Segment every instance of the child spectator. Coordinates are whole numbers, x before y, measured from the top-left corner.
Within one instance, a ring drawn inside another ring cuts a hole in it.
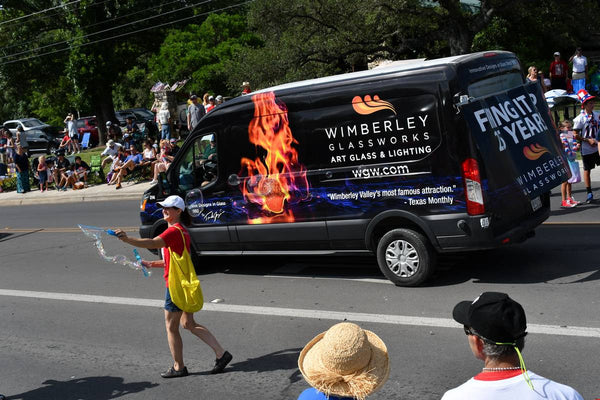
[[[46,164],[46,160],[44,155],[40,155],[38,159],[37,172],[39,183],[40,188],[40,192],[43,192],[48,190],[48,169]]]
[[[53,171],[54,182],[56,186],[57,190],[66,190],[66,187],[63,187],[64,182],[66,182],[67,177],[66,173],[70,166],[70,162],[66,159],[64,151],[61,150],[57,152],[58,157],[56,162],[56,166]]]
[[[568,161],[572,176],[567,182],[562,183],[561,188],[562,199],[561,208],[571,208],[576,206],[580,203],[572,197],[572,183],[577,183],[581,181],[579,166],[576,160],[576,153],[579,149],[579,144],[576,140],[577,137],[575,133],[572,129],[572,123],[568,120],[564,120],[561,124],[560,136]]]
[[[87,177],[89,173],[90,169],[89,165],[84,161],[82,160],[80,156],[76,156],[75,159],[74,169],[76,182],[81,179],[83,179],[83,186],[81,187],[87,187]]]
[[[5,132],[7,142],[6,143],[6,148],[7,164],[10,164],[14,162],[15,154],[15,143],[12,134],[9,130],[6,130],[6,134]]]

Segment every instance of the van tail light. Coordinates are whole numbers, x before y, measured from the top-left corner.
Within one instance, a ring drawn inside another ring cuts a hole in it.
[[[462,172],[465,190],[465,194],[467,206],[467,211],[469,215],[477,215],[484,214],[485,210],[479,168],[477,161],[472,158],[467,158],[462,164]]]

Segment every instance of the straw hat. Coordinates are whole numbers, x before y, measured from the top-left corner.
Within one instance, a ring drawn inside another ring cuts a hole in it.
[[[384,343],[377,335],[370,331],[361,329],[357,324],[344,322],[335,325],[325,332],[318,335],[305,346],[299,355],[298,366],[305,379],[310,385],[324,394],[362,399],[379,389],[385,382],[389,375],[389,360],[387,348]]]

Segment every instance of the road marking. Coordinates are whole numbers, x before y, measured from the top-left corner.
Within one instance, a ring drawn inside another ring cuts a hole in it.
[[[268,278],[298,279],[324,280],[328,280],[333,279],[338,280],[358,282],[372,283],[383,284],[392,284],[394,283],[385,278],[356,278],[333,276],[304,276],[282,275],[276,275],[271,274],[267,275],[263,275],[263,277]]]
[[[72,233],[81,232],[81,229],[77,227],[67,227],[45,228],[15,228],[5,227],[0,229],[0,233],[27,233],[31,232],[40,233]],[[126,227],[122,228],[118,228],[126,232],[137,232],[139,229],[139,227]],[[105,229],[115,228],[114,227],[102,228]]]
[[[206,302],[203,309],[206,311],[236,313],[270,316],[288,317],[342,321],[347,320],[357,322],[366,322],[384,324],[445,328],[463,328],[452,319],[443,318],[421,317],[332,311],[239,305],[221,303],[215,304]],[[20,297],[40,299],[86,302],[104,304],[112,304],[163,308],[164,300],[91,295],[63,293],[28,291],[0,289],[0,296]],[[540,334],[600,338],[600,328],[587,327],[528,324],[528,332]]]

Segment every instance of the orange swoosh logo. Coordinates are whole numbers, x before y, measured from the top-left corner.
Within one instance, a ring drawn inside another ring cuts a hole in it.
[[[544,153],[549,153],[548,149],[536,143],[524,147],[523,150],[525,157],[531,160],[536,160],[541,157]]]
[[[386,101],[381,100],[378,95],[374,95],[372,100],[371,95],[365,95],[364,100],[359,96],[355,96],[352,101],[353,107],[358,114],[365,115],[371,114],[385,109],[390,110],[396,115],[395,107],[390,103]]]

